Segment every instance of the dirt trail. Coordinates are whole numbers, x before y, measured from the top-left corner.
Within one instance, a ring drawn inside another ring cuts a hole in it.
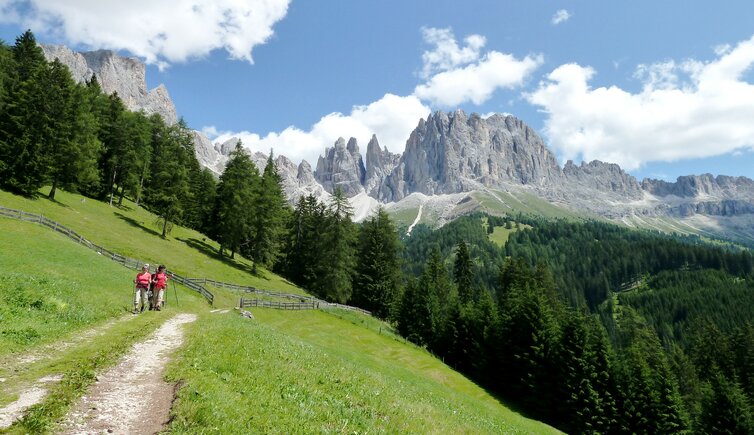
[[[179,314],[165,322],[148,340],[135,344],[130,352],[122,358],[117,365],[99,376],[97,381],[69,414],[59,429],[60,433],[71,434],[113,433],[120,434],[154,434],[163,429],[168,420],[170,409],[174,395],[174,387],[163,380],[163,372],[170,356],[183,343],[183,330],[181,325],[195,321],[197,316],[190,314]]]
[[[0,408],[0,429],[5,429],[21,418],[26,410],[30,407],[42,401],[47,394],[48,389],[46,384],[58,382],[63,378],[59,375],[43,377],[39,379],[35,385],[19,393],[18,399],[4,407]]]

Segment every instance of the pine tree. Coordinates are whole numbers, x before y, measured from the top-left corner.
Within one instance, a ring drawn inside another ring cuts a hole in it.
[[[285,260],[282,271],[291,281],[310,290],[325,272],[321,269],[326,266],[321,258],[323,246],[323,240],[320,230],[326,226],[326,207],[311,194],[305,197],[301,196],[289,220],[287,230],[288,238],[285,249]]]
[[[75,84],[66,66],[57,59],[51,63],[49,95],[47,104],[51,115],[51,120],[47,151],[49,155],[51,188],[47,198],[54,199],[57,187],[62,186],[75,189],[82,185],[86,190],[99,183],[99,174],[96,166],[101,150],[101,145],[96,135],[97,130],[96,121],[90,111],[90,105],[83,88]]]
[[[468,246],[462,239],[458,244],[456,252],[456,256],[454,264],[454,277],[458,290],[460,301],[464,304],[475,299],[475,296],[472,288],[473,284],[472,280],[473,274],[473,265],[470,256]]]
[[[385,319],[389,316],[398,294],[399,276],[400,272],[399,257],[400,243],[397,232],[385,209],[380,206],[374,216],[364,222],[361,227],[358,238],[357,258],[353,286],[352,304],[371,311],[375,316]]]
[[[183,205],[190,194],[188,167],[191,156],[190,149],[192,145],[180,124],[168,127],[163,125],[154,127],[158,130],[155,135],[154,156],[150,163],[150,172],[151,176],[145,198],[153,212],[159,216],[162,226],[162,238],[166,237],[172,223],[180,219],[183,211]]]
[[[28,195],[32,194],[44,184],[49,172],[49,154],[46,150],[51,129],[51,116],[46,106],[48,85],[50,80],[49,67],[40,48],[37,44],[34,35],[27,30],[23,35],[19,36],[11,50],[14,68],[6,96],[8,103],[0,114],[0,130],[3,134],[0,144],[0,159],[3,163],[0,178],[6,186]]]
[[[696,432],[703,434],[749,434],[754,433],[754,420],[748,399],[738,384],[729,380],[719,371],[710,374],[711,381],[703,396],[701,410],[696,426]]]
[[[355,249],[354,244],[355,232],[351,218],[353,210],[341,188],[337,186],[329,202],[326,224],[322,235],[323,243],[319,258],[319,261],[323,263],[319,270],[325,271],[315,282],[312,289],[315,293],[329,300],[344,303],[350,298],[352,290],[352,282],[355,265]]]
[[[259,173],[249,155],[242,147],[240,139],[231,153],[225,170],[221,176],[217,189],[216,205],[214,213],[215,229],[214,233],[220,243],[220,253],[225,249],[231,250],[231,259],[242,245],[248,241],[251,233],[251,224],[249,214],[256,200],[257,186],[259,182]]]
[[[258,191],[256,196],[255,213],[252,220],[252,226],[251,257],[254,261],[255,268],[257,263],[271,269],[281,255],[283,234],[289,210],[282,187],[282,181],[273,159],[272,149],[260,180]]]

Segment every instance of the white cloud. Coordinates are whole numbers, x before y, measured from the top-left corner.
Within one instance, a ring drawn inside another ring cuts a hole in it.
[[[569,20],[571,16],[572,16],[570,12],[564,9],[559,9],[561,10],[556,11],[551,20],[551,21],[553,25],[557,25],[564,22]]]
[[[295,162],[305,159],[314,167],[318,157],[326,147],[332,146],[338,137],[350,138],[355,137],[358,141],[362,154],[366,153],[366,146],[372,135],[376,134],[381,146],[395,152],[403,152],[406,141],[420,119],[429,115],[429,108],[423,105],[419,99],[414,96],[402,97],[387,93],[380,99],[368,105],[353,107],[350,114],[332,113],[323,117],[307,131],[291,126],[280,132],[271,132],[264,136],[247,131],[237,132],[218,132],[214,126],[206,127],[202,130],[214,141],[222,142],[235,136],[241,139],[246,147],[252,150],[268,153],[271,147],[276,154],[284,154]]]
[[[466,64],[476,61],[480,55],[480,51],[484,46],[487,40],[483,36],[474,34],[467,36],[463,41],[467,44],[463,47],[459,47],[451,28],[445,28],[441,29],[435,28],[422,28],[422,34],[424,42],[428,44],[434,45],[434,49],[430,51],[425,51],[422,56],[423,66],[421,77],[425,79],[438,72],[445,71]]]
[[[150,63],[163,67],[170,63],[181,62],[205,56],[215,49],[225,49],[231,58],[252,62],[252,49],[257,45],[265,43],[273,34],[272,26],[286,15],[289,0],[200,0],[178,2],[167,0],[94,0],[0,0],[0,5],[6,21],[15,21],[41,34],[62,38],[69,44],[86,46],[94,49],[101,48],[119,50],[126,50]]]
[[[530,103],[541,107],[546,114],[545,131],[551,145],[566,159],[596,159],[617,163],[627,169],[634,169],[649,161],[674,161],[686,158],[701,158],[719,155],[754,146],[754,85],[743,80],[743,74],[754,65],[754,37],[728,50],[718,50],[718,57],[708,62],[688,60],[679,63],[667,61],[651,65],[639,65],[635,76],[643,80],[643,89],[637,93],[632,93],[615,86],[591,88],[589,82],[595,73],[594,69],[576,64],[566,64],[555,69],[527,98]]]
[[[521,85],[532,72],[543,63],[542,55],[531,55],[519,60],[512,55],[491,50],[482,56],[480,52],[485,42],[484,36],[472,35],[465,39],[466,44],[463,48],[459,47],[451,30],[445,29],[424,28],[423,33],[425,42],[436,45],[434,49],[423,54],[424,65],[423,74],[428,80],[415,88],[414,95],[424,100],[440,106],[455,106],[469,101],[478,105],[488,100],[498,88],[513,88]],[[435,73],[431,77],[429,73]]]

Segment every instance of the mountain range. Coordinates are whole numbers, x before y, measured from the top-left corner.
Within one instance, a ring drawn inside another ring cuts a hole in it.
[[[683,176],[673,182],[651,179],[638,180],[615,164],[596,161],[578,164],[568,161],[562,168],[539,134],[514,116],[497,114],[486,117],[457,110],[453,112],[436,111],[420,121],[408,138],[403,154],[395,154],[380,146],[378,137],[372,136],[363,155],[356,139],[337,138],[319,158],[314,169],[306,160],[296,164],[282,154],[274,158],[287,196],[293,204],[301,195],[313,194],[325,200],[339,186],[350,199],[358,221],[381,205],[411,229],[418,221],[438,226],[458,216],[479,210],[495,213],[535,213],[553,217],[576,217],[606,219],[630,226],[728,239],[754,246],[754,181],[748,178],[706,174]],[[124,57],[107,50],[78,53],[66,47],[44,45],[43,50],[49,60],[57,58],[71,69],[74,80],[83,81],[96,74],[105,93],[117,92],[129,109],[161,114],[168,124],[178,122],[176,109],[164,85],[147,90],[144,64],[137,59]],[[238,139],[213,144],[204,133],[194,131],[195,152],[200,163],[220,175]],[[249,152],[259,168],[266,164],[267,154]]]

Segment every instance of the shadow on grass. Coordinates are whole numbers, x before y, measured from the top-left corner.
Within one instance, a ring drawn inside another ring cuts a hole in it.
[[[215,248],[206,242],[195,238],[178,238],[176,239],[183,242],[190,247],[197,250],[208,257],[218,260],[229,266],[244,272],[254,275],[253,271],[251,267],[234,259],[219,254],[216,248]]]
[[[154,230],[145,226],[143,222],[139,222],[134,219],[124,215],[118,212],[114,212],[115,216],[124,221],[133,227],[141,229],[149,234],[161,237],[161,234]]]

